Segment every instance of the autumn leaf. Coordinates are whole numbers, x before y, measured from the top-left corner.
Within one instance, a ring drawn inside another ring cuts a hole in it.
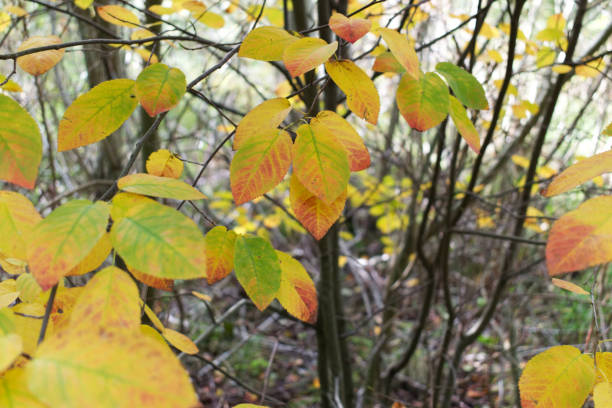
[[[48,405],[41,403],[29,389],[25,375],[24,369],[20,368],[13,368],[5,373],[0,379],[0,406],[14,408],[48,408]]]
[[[146,167],[147,173],[156,176],[176,178],[177,179],[181,176],[184,166],[182,161],[175,155],[166,149],[159,149],[151,154],[146,161]]]
[[[482,110],[483,109],[488,109],[488,104],[483,87],[473,75],[461,68],[451,63],[445,62],[436,64],[436,71],[442,75],[446,80],[451,88],[457,99],[470,108]]]
[[[542,193],[546,198],[566,192],[577,186],[602,174],[612,172],[612,150],[610,150],[579,161],[566,169],[555,178]]]
[[[47,50],[21,56],[17,58],[17,63],[21,69],[32,75],[37,76],[46,72],[52,68],[61,60],[65,53],[65,49],[61,48],[56,50]],[[46,46],[61,44],[62,42],[60,38],[54,35],[48,36],[33,36],[25,40],[19,47],[17,51],[22,51],[33,48],[38,48]]]
[[[358,18],[348,18],[345,16],[336,12],[332,12],[332,15],[329,20],[329,25],[332,31],[341,38],[351,43],[354,43],[366,34],[371,29],[372,22],[369,20]]]
[[[376,31],[379,32],[392,53],[406,70],[407,75],[416,80],[420,78],[421,74],[419,66],[419,61],[413,46],[408,40],[405,35],[401,34],[394,30],[386,28],[380,28]]]
[[[174,178],[166,177],[162,177],[144,173],[136,173],[120,178],[117,182],[118,189],[129,192],[148,196],[181,200],[197,200],[206,198],[206,196],[190,185]]]
[[[130,27],[138,27],[140,24],[138,17],[131,11],[123,7],[116,5],[108,5],[106,6],[97,7],[97,10],[99,17],[108,22],[115,25]]]
[[[27,253],[29,268],[43,290],[48,290],[71,271],[81,260],[87,256],[106,231],[110,209],[107,203],[99,201],[94,203],[88,200],[73,200],[57,208],[48,216],[37,224],[32,233]]]
[[[461,135],[475,153],[480,153],[480,141],[478,133],[472,122],[467,115],[467,112],[460,101],[452,95],[449,98],[449,113],[457,129]]]
[[[560,288],[577,294],[584,295],[590,295],[590,293],[585,290],[581,287],[571,282],[564,280],[553,278],[552,279],[552,284]]]
[[[71,276],[82,275],[92,271],[102,265],[112,250],[112,245],[109,234],[105,232],[90,252],[73,268],[70,271],[66,276]]]
[[[429,72],[417,80],[405,74],[400,81],[397,91],[396,101],[401,114],[412,128],[419,131],[425,131],[439,124],[447,115],[449,108],[449,94],[447,86],[437,74]]]
[[[612,228],[612,196],[599,196],[586,201],[576,209],[565,214],[554,223],[550,232],[546,247],[546,261],[549,275],[554,276],[564,273],[583,269],[603,263],[612,261],[612,240],[610,240],[610,232]]]
[[[186,81],[185,76],[182,71],[176,68],[171,68],[166,65],[158,62],[147,67],[139,74],[134,87],[134,92],[139,101],[149,116],[154,117],[160,113],[168,111],[176,106],[186,91]]]
[[[280,251],[276,251],[280,263],[281,275],[281,282],[277,297],[282,306],[293,316],[303,321],[313,324],[317,321],[317,295],[314,283],[300,262],[299,262],[286,253]]]
[[[42,143],[41,136],[38,126],[29,113],[10,97],[0,94],[0,131],[0,179],[7,181],[26,188],[33,188],[36,180],[39,165],[42,158]]]
[[[380,107],[380,100],[379,95],[372,81],[363,70],[349,60],[342,60],[338,61],[332,61],[325,63],[326,70],[336,85],[346,94],[348,107],[358,116],[375,125],[377,123]]]
[[[612,384],[609,382],[602,382],[597,384],[596,384],[593,390],[593,397],[595,408],[604,408],[612,406]]]
[[[207,279],[209,286],[229,275],[234,267],[234,250],[236,235],[233,231],[229,231],[223,226],[217,226],[208,231],[205,237],[205,247],[206,261]]]
[[[329,44],[322,39],[309,37],[304,37],[292,43],[286,47],[283,56],[283,61],[291,76],[292,77],[297,77],[313,69],[327,61],[334,54],[339,44],[336,42]]]
[[[135,81],[127,79],[116,79],[103,82],[79,97],[69,106],[59,124],[58,143],[58,150],[61,152],[100,141],[118,129],[132,113],[138,104],[134,91]]]
[[[238,150],[249,138],[258,134],[263,130],[270,129],[274,129],[282,123],[291,110],[291,106],[289,102],[286,98],[275,98],[263,102],[248,112],[239,123],[234,138],[233,149]]]
[[[172,292],[174,285],[174,280],[161,278],[150,275],[130,267],[131,266],[127,265],[129,271],[135,279],[144,284],[150,287],[165,291]]]
[[[391,52],[386,51],[378,55],[377,54],[372,70],[375,72],[382,72],[403,73],[407,71],[404,67]]]
[[[27,260],[27,245],[30,240],[30,236],[33,228],[41,221],[41,217],[32,204],[26,197],[16,192],[0,190],[0,223],[0,253],[9,258],[14,258],[22,260]]]
[[[191,339],[183,334],[172,329],[164,328],[161,333],[164,338],[173,346],[182,352],[193,355],[198,353],[198,349]]]
[[[13,333],[9,333],[11,334],[0,335],[0,350],[2,350],[2,353],[0,353],[0,375],[14,363],[17,358],[21,355],[23,349],[23,345],[21,337],[17,334]]]
[[[595,371],[594,362],[591,356],[582,353],[576,348],[572,346],[555,346],[537,355],[530,360],[525,367],[519,381],[520,394],[522,407],[539,407],[543,408],[568,407],[581,407],[595,382]]]
[[[299,38],[280,28],[270,26],[265,27],[259,27],[253,30],[246,36],[241,45],[238,54],[239,57],[250,58],[265,61],[278,61],[283,60],[284,51],[290,45],[299,40]]]
[[[263,238],[254,236],[238,236],[235,241],[234,258],[234,266],[236,277],[248,295],[259,310],[264,310],[272,301],[275,297],[280,287],[281,279],[281,271],[278,258],[271,244]]]
[[[288,132],[276,129],[268,129],[260,132],[248,138],[240,147],[232,159],[230,167],[230,183],[233,196],[237,206],[260,196],[269,191],[282,181],[291,164],[293,143]]]

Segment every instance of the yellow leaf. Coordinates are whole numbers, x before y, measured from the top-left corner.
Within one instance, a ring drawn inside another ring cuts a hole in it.
[[[18,334],[13,333],[0,336],[0,350],[3,350],[0,354],[0,374],[12,365],[15,360],[20,356],[23,349],[23,345],[21,337]]]
[[[579,286],[571,282],[564,280],[553,278],[552,279],[552,283],[556,286],[562,289],[567,290],[574,293],[582,295],[590,295],[590,293]]]
[[[21,7],[13,5],[9,5],[4,8],[5,11],[18,17],[23,17],[28,15],[27,11]]]
[[[162,177],[144,173],[136,173],[120,178],[117,182],[118,189],[129,192],[144,195],[163,198],[167,198],[179,200],[197,200],[206,198],[206,196],[190,185],[174,178],[166,177]]]
[[[233,149],[237,150],[250,138],[264,130],[269,129],[273,129],[280,125],[287,116],[291,110],[291,106],[289,102],[286,98],[275,98],[263,102],[252,109],[245,115],[238,125],[234,138]]]
[[[42,292],[42,290],[34,278],[30,273],[24,273],[17,278],[16,283],[16,287],[19,292],[19,298],[24,302],[34,302]]]
[[[414,79],[420,79],[421,73],[419,66],[419,62],[413,43],[408,40],[405,35],[401,34],[394,30],[386,28],[379,28],[378,31],[393,54],[406,70],[407,73]]]
[[[155,37],[157,35],[156,34],[146,29],[138,29],[140,30],[136,30],[131,34],[130,39],[133,40],[139,40],[147,38]],[[142,43],[142,45],[147,46],[152,45],[154,41],[150,41],[148,42]]]
[[[283,60],[285,65],[292,77],[297,77],[313,69],[327,61],[334,53],[339,45],[336,41],[330,44],[319,38],[305,37],[291,43],[285,49],[283,55]]]
[[[612,171],[612,150],[610,150],[577,162],[559,174],[542,193],[545,197],[549,197],[563,193],[599,175]]]
[[[140,24],[138,17],[131,11],[123,7],[116,5],[108,5],[106,6],[97,7],[97,11],[100,18],[112,24],[117,25],[129,27],[138,27]]]
[[[112,246],[109,233],[105,233],[98,241],[88,255],[80,261],[78,265],[73,268],[66,276],[73,276],[82,275],[92,271],[101,266],[111,252]]]
[[[147,172],[152,175],[164,177],[179,178],[182,173],[184,165],[182,160],[168,150],[166,149],[160,149],[151,154],[147,160],[146,167]]]
[[[537,68],[540,68],[551,65],[553,64],[556,58],[556,54],[555,50],[549,47],[543,47],[538,50],[536,58],[536,64]]]
[[[32,204],[26,197],[16,192],[0,190],[0,217],[3,221],[0,224],[0,257],[9,258],[15,258],[19,260],[25,260],[27,257],[26,253],[28,244],[30,240],[33,228],[41,221],[41,217]]]
[[[80,8],[84,10],[88,8],[92,5],[94,0],[75,0],[75,5]]]
[[[206,259],[207,279],[209,286],[229,275],[234,266],[234,248],[236,237],[236,233],[232,231],[228,231],[225,226],[216,226],[207,233],[205,237],[205,249]]]
[[[13,93],[23,92],[23,90],[20,85],[15,82],[11,80],[8,80],[4,85],[0,86],[0,89],[2,89],[8,92],[15,92]],[[0,74],[0,83],[4,82],[6,80],[6,76]]]
[[[203,301],[207,302],[211,302],[212,300],[213,299],[209,296],[201,293],[200,292],[192,291],[192,295]]]
[[[144,62],[151,64],[155,64],[159,62],[158,58],[155,54],[148,50],[144,48],[137,48],[133,50],[135,51],[134,52],[141,57]]]
[[[140,300],[140,304],[144,309],[144,311],[146,315],[149,319],[155,328],[156,328],[161,332],[162,332],[166,329],[155,313],[151,310],[149,306],[145,304],[142,300]]]
[[[30,392],[24,372],[23,368],[13,368],[5,373],[0,379],[0,407],[23,408],[48,408],[48,405],[42,403]]]
[[[239,57],[256,59],[266,61],[278,61],[283,59],[285,49],[290,45],[299,40],[299,38],[280,28],[268,26],[266,27],[259,27],[250,32],[245,38],[242,43],[238,53]]]
[[[589,62],[583,65],[579,65],[575,67],[576,71],[576,75],[589,78],[595,77],[599,75],[604,71],[605,67],[603,57],[594,60]]]
[[[593,392],[593,399],[595,404],[595,408],[605,408],[612,407],[612,384],[609,382],[602,382],[595,385]]]
[[[281,273],[281,282],[277,297],[282,306],[292,315],[300,320],[314,324],[317,319],[317,295],[314,283],[300,262],[284,252],[276,251],[280,263]]]
[[[195,344],[186,336],[181,333],[171,329],[165,328],[161,334],[171,345],[175,347],[179,350],[187,354],[197,354],[199,350]]]
[[[524,168],[528,168],[529,166],[529,159],[526,158],[526,157],[518,155],[512,155],[511,159],[516,165]]]
[[[58,63],[62,58],[65,52],[63,48],[59,49],[53,50],[48,50],[22,56],[17,58],[17,63],[20,67],[22,69],[32,75],[40,75],[46,72]],[[18,52],[29,49],[60,44],[63,43],[59,37],[53,35],[51,36],[33,36],[24,41],[18,48]]]

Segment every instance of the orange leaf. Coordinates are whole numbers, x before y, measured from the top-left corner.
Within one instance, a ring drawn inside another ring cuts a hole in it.
[[[128,264],[128,269],[134,278],[146,285],[157,289],[166,291],[171,292],[174,287],[174,281],[171,279],[166,279],[153,276],[142,272],[132,268]]]
[[[562,289],[567,290],[574,293],[582,295],[590,295],[590,293],[585,290],[581,287],[571,282],[564,280],[553,278],[552,279],[552,284]]]
[[[138,17],[134,13],[127,9],[123,7],[115,5],[109,5],[105,6],[97,7],[97,10],[99,17],[108,22],[115,25],[130,27],[138,27],[140,24]]]
[[[347,96],[347,105],[356,115],[375,125],[377,122],[380,106],[379,95],[372,81],[363,70],[349,60],[342,60],[340,61],[330,61],[325,64],[326,70],[332,79]]]
[[[419,131],[425,131],[439,124],[447,115],[449,107],[449,92],[446,85],[439,76],[434,73],[429,72],[417,80],[408,75],[403,76],[398,86],[396,99],[398,107],[402,115],[411,127]]]
[[[31,189],[35,183],[40,162],[42,158],[42,141],[39,129],[37,124],[27,111],[11,98],[0,94],[0,150],[0,179]]]
[[[55,50],[48,50],[22,56],[16,59],[20,68],[32,75],[37,76],[46,72],[56,65],[62,58],[66,50],[62,48]],[[32,48],[54,45],[62,43],[61,39],[54,35],[49,36],[34,36],[27,39],[18,47],[18,52]]]
[[[458,99],[451,95],[449,101],[449,112],[454,124],[463,138],[474,152],[479,153],[480,149],[480,141],[478,133],[472,122],[467,115],[467,112],[462,103]]]
[[[248,112],[240,122],[236,130],[233,147],[234,150],[238,150],[245,142],[249,138],[259,133],[264,129],[275,128],[280,125],[287,116],[291,110],[291,106],[289,102],[286,98],[275,98],[263,102]]]
[[[556,177],[542,193],[544,196],[549,197],[566,192],[575,187],[602,174],[612,171],[612,150],[610,150],[579,161],[565,170]]]
[[[160,113],[168,111],[177,105],[186,91],[186,81],[185,76],[182,71],[176,68],[170,68],[164,64],[160,63],[156,63],[145,68],[139,75],[135,84],[134,91],[136,96],[149,116],[153,117]]]
[[[190,185],[174,178],[156,176],[144,173],[136,173],[121,178],[117,181],[117,185],[120,190],[143,195],[164,198],[168,198],[180,200],[195,200],[207,198],[206,196]]]
[[[232,193],[237,206],[260,196],[276,186],[283,179],[291,164],[292,150],[292,139],[287,131],[275,129],[269,129],[249,137],[241,146],[232,159],[230,167],[230,179]]]
[[[285,65],[292,77],[297,77],[315,68],[329,59],[334,53],[338,46],[337,42],[327,44],[324,40],[317,38],[306,37],[298,40],[286,47],[283,56],[283,60]]]
[[[175,178],[179,178],[181,176],[184,166],[182,161],[175,155],[166,149],[160,149],[150,155],[147,160],[146,165],[146,169],[149,174],[156,176]]]
[[[229,275],[234,266],[234,247],[236,238],[236,234],[232,231],[228,231],[225,226],[217,226],[208,231],[205,237],[205,245],[206,263],[207,279],[209,286]]]
[[[293,316],[303,321],[313,324],[317,321],[317,295],[314,283],[305,269],[302,264],[289,255],[280,251],[276,251],[280,263],[281,273],[281,282],[277,297],[282,306]]]
[[[333,12],[329,20],[329,26],[339,37],[351,43],[354,43],[366,34],[371,29],[372,22],[369,20],[358,18],[348,18],[340,13]]]
[[[407,74],[414,79],[418,79],[421,75],[419,65],[419,61],[413,46],[408,40],[405,35],[401,34],[394,30],[386,28],[379,28],[378,31],[386,43],[390,50],[400,63],[406,70]]]
[[[350,173],[348,157],[342,145],[338,142],[333,134],[323,127],[319,127],[315,130],[309,125],[303,124],[297,130],[297,136],[293,148],[293,165],[294,173],[303,185],[325,203],[331,205],[341,194],[346,192]]]
[[[568,272],[579,270],[603,263],[612,261],[612,241],[609,236],[612,229],[612,196],[599,196],[585,202],[576,209],[562,216],[552,226],[546,247],[546,259],[549,275],[553,276]]]
[[[249,58],[266,61],[278,61],[283,60],[284,51],[290,45],[299,40],[299,38],[280,28],[270,26],[265,27],[259,27],[250,32],[245,38],[242,43],[238,53],[239,57]]]
[[[291,207],[297,218],[304,227],[318,240],[322,239],[333,224],[340,216],[344,208],[347,196],[346,190],[342,193],[329,205],[325,203],[315,195],[306,189],[294,173],[290,180],[290,197]]]
[[[350,124],[343,117],[332,111],[325,110],[320,112],[316,117],[311,120],[310,124],[316,134],[320,126],[326,128],[328,132],[334,135],[347,152],[351,172],[352,171],[359,171],[370,167],[370,155],[360,136]]]

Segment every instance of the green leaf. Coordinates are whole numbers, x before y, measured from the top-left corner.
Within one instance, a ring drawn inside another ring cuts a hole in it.
[[[176,68],[170,68],[164,64],[160,63],[156,63],[145,68],[138,76],[134,89],[135,94],[145,110],[151,117],[163,112],[168,111],[176,106],[186,91],[186,81],[185,76],[182,71]]]
[[[163,198],[168,198],[180,200],[196,200],[206,198],[205,195],[190,185],[174,178],[157,176],[143,173],[136,173],[120,178],[117,183],[119,189],[125,191],[138,194]]]
[[[474,152],[479,153],[480,149],[480,139],[477,131],[467,114],[466,110],[458,99],[453,96],[450,96],[449,102],[449,113],[458,131]]]
[[[399,84],[397,91],[396,99],[399,110],[402,115],[411,127],[419,131],[425,131],[439,124],[447,116],[449,101],[449,93],[448,88],[439,76],[434,73],[430,72],[416,80],[408,75],[404,75]]]
[[[461,68],[449,62],[444,62],[436,64],[436,71],[442,75],[446,80],[457,98],[465,105],[470,108],[477,109],[488,109],[488,104],[483,87],[473,75]]]
[[[37,224],[31,236],[28,251],[28,262],[30,270],[43,290],[47,290],[54,285],[83,259],[87,256],[106,231],[110,209],[107,203],[99,201],[94,203],[88,200],[74,200],[59,207]]]
[[[128,265],[146,274],[161,278],[174,279],[192,279],[205,277],[204,237],[198,227],[192,220],[176,210],[146,198],[123,193],[116,196],[113,200],[113,218],[117,212],[122,215],[119,219],[115,219],[111,232],[111,240],[115,249]],[[115,211],[115,205],[120,207],[121,211]]]
[[[79,97],[69,106],[59,124],[58,143],[58,150],[61,152],[100,141],[118,129],[132,113],[138,104],[134,89],[135,81],[127,79],[116,79],[103,82]]]
[[[0,93],[0,179],[7,181],[26,188],[33,188],[38,172],[38,168],[42,158],[42,144],[41,135],[37,124],[27,111],[11,98]]]
[[[278,258],[274,249],[270,243],[261,237],[247,236],[238,236],[235,243],[234,258],[234,267],[237,279],[240,283],[259,310],[264,310],[272,301],[275,297],[280,287],[281,277],[281,271]]]

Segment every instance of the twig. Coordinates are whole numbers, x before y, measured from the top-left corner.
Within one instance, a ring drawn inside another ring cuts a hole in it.
[[[38,341],[37,343],[40,344],[44,339],[52,309],[58,286],[56,283],[52,288],[48,299],[41,327],[39,334]]]

